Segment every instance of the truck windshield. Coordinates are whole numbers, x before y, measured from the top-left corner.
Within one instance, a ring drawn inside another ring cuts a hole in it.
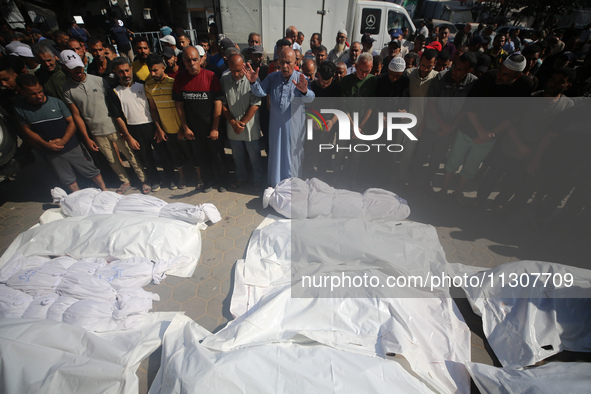
[[[398,12],[391,10],[388,13],[388,32],[392,29],[402,29],[406,27],[410,29],[410,24],[406,17],[402,14]]]

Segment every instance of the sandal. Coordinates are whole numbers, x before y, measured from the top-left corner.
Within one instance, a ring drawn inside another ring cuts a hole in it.
[[[197,184],[196,186],[197,190],[202,190],[204,187],[204,183],[202,179],[198,179]]]
[[[116,193],[119,194],[124,195],[131,187],[130,183],[124,183],[126,184],[122,184],[119,189],[116,190]]]
[[[141,190],[142,194],[149,194],[151,191],[152,190],[150,186],[149,185],[144,183]]]

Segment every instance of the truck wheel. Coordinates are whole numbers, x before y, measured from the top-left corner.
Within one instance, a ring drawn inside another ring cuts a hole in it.
[[[3,113],[0,113],[0,166],[3,166],[11,160],[15,154],[17,146],[16,142],[13,136],[8,127],[8,123]]]

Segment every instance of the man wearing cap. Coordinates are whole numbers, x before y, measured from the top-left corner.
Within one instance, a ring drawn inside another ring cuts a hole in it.
[[[245,185],[248,181],[248,168],[245,161],[247,156],[253,169],[254,186],[257,191],[262,191],[264,171],[261,155],[260,141],[261,131],[259,121],[259,108],[261,104],[261,99],[252,93],[249,81],[245,77],[243,69],[244,59],[240,53],[231,54],[228,60],[230,72],[223,75],[220,82],[224,93],[222,97],[222,114],[226,119],[227,133],[236,169],[237,186]]]
[[[52,96],[62,99],[63,95],[62,87],[66,81],[67,77],[57,62],[58,58],[50,48],[40,43],[38,43],[33,46],[33,52],[41,66],[35,73],[36,76],[41,84],[46,95]]]
[[[380,54],[385,60],[389,56],[391,51],[390,44],[394,43],[398,43],[399,50],[395,56],[401,57],[403,58],[407,54],[409,50],[408,46],[403,46],[403,39],[403,33],[401,29],[391,29],[390,32],[391,41],[381,50]],[[385,65],[389,64],[391,58],[384,62]]]
[[[263,51],[262,55],[261,64],[266,65],[268,64],[268,57],[264,50],[262,46],[262,42],[261,35],[255,32],[251,32],[249,35],[247,42],[248,42],[248,47],[242,50],[241,52],[244,57],[247,61],[250,61],[250,57],[251,51],[253,46],[258,46]]]
[[[117,46],[118,52],[123,56],[127,56],[132,62],[134,59],[134,55],[129,37],[133,33],[124,26],[124,22],[116,18],[112,18],[111,23],[110,33],[112,41],[114,41]]]
[[[474,53],[466,52],[453,64],[451,69],[440,72],[432,82],[429,91],[423,131],[420,137],[412,169],[412,183],[423,186],[428,193],[433,193],[431,183],[435,174],[454,140],[457,125],[461,119],[460,114],[469,93],[478,79],[471,72],[478,62]],[[428,163],[428,167],[424,167],[424,163]]]
[[[54,97],[46,97],[36,76],[28,74],[21,74],[16,80],[23,99],[15,107],[19,123],[26,137],[38,150],[41,155],[46,159],[57,174],[60,180],[64,184],[73,192],[79,190],[74,169],[83,176],[92,180],[103,191],[107,190],[99,170],[94,164],[85,149],[81,147],[75,135],[76,127],[70,112],[62,101]]]
[[[533,82],[530,78],[523,75],[526,64],[526,58],[520,54],[513,54],[508,57],[499,70],[491,70],[479,78],[470,92],[468,97],[493,97],[497,99],[484,101],[476,99],[467,101],[465,107],[466,115],[458,126],[458,130],[445,167],[446,173],[441,194],[446,195],[451,181],[457,170],[461,166],[460,178],[454,196],[458,202],[463,203],[463,190],[468,180],[474,178],[482,162],[488,155],[495,145],[497,134],[507,131],[512,139],[512,122],[521,109],[506,97],[530,97],[533,87]]]
[[[70,38],[67,43],[67,48],[77,53],[84,64],[85,70],[83,71],[87,72],[89,64],[91,63],[93,59],[91,54],[87,53],[84,46],[83,46],[81,41],[75,38]]]
[[[147,56],[151,53],[147,38],[148,37],[143,36],[139,36],[134,39],[133,43],[133,47],[135,52],[135,59],[132,64],[133,75],[135,80],[139,82],[144,83],[150,74],[148,68],[146,64],[146,60]]]
[[[88,74],[99,76],[106,80],[111,88],[118,86],[118,78],[112,68],[112,61],[105,55],[104,51],[103,42],[99,39],[95,37],[90,37],[87,42],[88,47],[90,52],[93,56],[93,60],[88,67]]]
[[[103,78],[85,73],[83,64],[80,58],[74,51],[64,49],[59,56],[64,70],[68,75],[67,80],[63,87],[64,100],[73,116],[76,125],[83,138],[86,145],[91,151],[99,151],[106,157],[109,164],[122,183],[117,192],[124,195],[131,187],[130,181],[124,168],[117,158],[113,144],[117,145],[119,152],[125,156],[142,184],[142,193],[147,194],[152,190],[145,182],[145,175],[130,148],[139,149],[137,141],[131,137],[123,119],[120,108],[112,104],[118,100],[113,91]],[[122,133],[123,139],[121,138],[117,129]],[[94,140],[90,138],[91,134]]]
[[[176,39],[171,35],[167,35],[162,38],[160,38],[163,48],[168,47],[174,50],[175,56],[178,56],[182,51],[176,47]]]
[[[178,73],[180,68],[177,62],[177,57],[173,49],[169,47],[165,47],[162,52],[162,56],[166,64],[166,74],[170,77],[174,79]]]
[[[393,40],[388,43],[388,45],[384,49],[382,52],[384,54],[382,55],[383,61],[383,65],[387,68],[391,61],[393,59],[397,57],[403,58],[400,54],[400,45],[398,40]],[[387,73],[387,69],[382,72]]]
[[[181,135],[189,140],[195,164],[201,167],[204,184],[197,187],[203,191],[207,192],[212,190],[213,186],[217,185],[219,192],[225,192],[227,187],[227,176],[224,164],[220,154],[223,150],[223,141],[220,137],[219,126],[222,110],[222,104],[221,97],[223,93],[218,79],[214,73],[201,67],[201,58],[197,49],[193,47],[183,49],[183,59],[186,68],[178,72],[173,87],[173,98],[182,124]]]
[[[346,54],[347,48],[346,42],[347,40],[347,31],[343,29],[338,31],[336,38],[336,43],[334,48],[330,52],[328,56],[328,60],[336,64],[341,61],[341,58]]]
[[[280,72],[269,74],[265,80],[260,83],[257,79],[257,74],[248,63],[244,67],[245,76],[250,81],[252,92],[259,97],[269,96],[270,110],[268,180],[270,186],[275,187],[281,180],[300,175],[303,152],[305,116],[304,107],[300,105],[292,110],[292,99],[302,97],[304,103],[312,101],[315,96],[312,90],[308,89],[308,82],[304,75],[295,70],[295,54],[291,48],[284,48],[279,57]]]
[[[30,47],[26,46],[18,46],[9,56],[17,56],[21,58],[24,62],[29,73],[33,73],[38,70],[39,64],[36,60]]]
[[[218,45],[221,51],[214,55],[209,57],[208,62],[216,67],[221,69],[225,64],[224,56],[228,48],[236,47],[236,44],[230,39],[222,35],[219,36],[223,37],[218,41]]]
[[[187,140],[184,140],[179,132],[181,131],[181,124],[172,95],[173,91],[174,79],[165,73],[167,66],[165,59],[154,53],[148,56],[146,63],[150,71],[151,78],[146,81],[145,88],[145,93],[150,107],[150,111],[156,127],[156,143],[164,143],[169,154],[169,158],[174,166],[178,171],[178,178],[175,178],[169,169],[165,168],[165,173],[170,182],[169,186],[171,190],[186,188],[186,178],[184,172],[184,166],[191,156],[191,152]]]
[[[366,33],[362,36],[361,41],[361,43],[363,48],[363,52],[365,53],[369,53],[373,56],[377,56],[378,52],[372,49],[373,45],[373,44],[376,40],[372,37],[370,33]]]
[[[409,82],[408,77],[403,76],[406,66],[405,60],[399,57],[394,57],[389,61],[387,68],[387,72],[382,74],[377,77],[377,88],[376,97],[409,97]]]
[[[265,53],[263,47],[259,45],[254,45],[249,48],[250,52],[249,53],[249,62],[251,66],[256,73],[258,69],[259,80],[263,81],[266,77],[269,70],[269,66],[265,65],[263,61],[265,57]]]

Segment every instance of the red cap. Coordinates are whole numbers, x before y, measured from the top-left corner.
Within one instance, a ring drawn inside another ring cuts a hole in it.
[[[442,50],[442,46],[440,42],[436,41],[433,41],[428,45],[424,48],[431,49],[437,49],[435,50],[440,51]]]

